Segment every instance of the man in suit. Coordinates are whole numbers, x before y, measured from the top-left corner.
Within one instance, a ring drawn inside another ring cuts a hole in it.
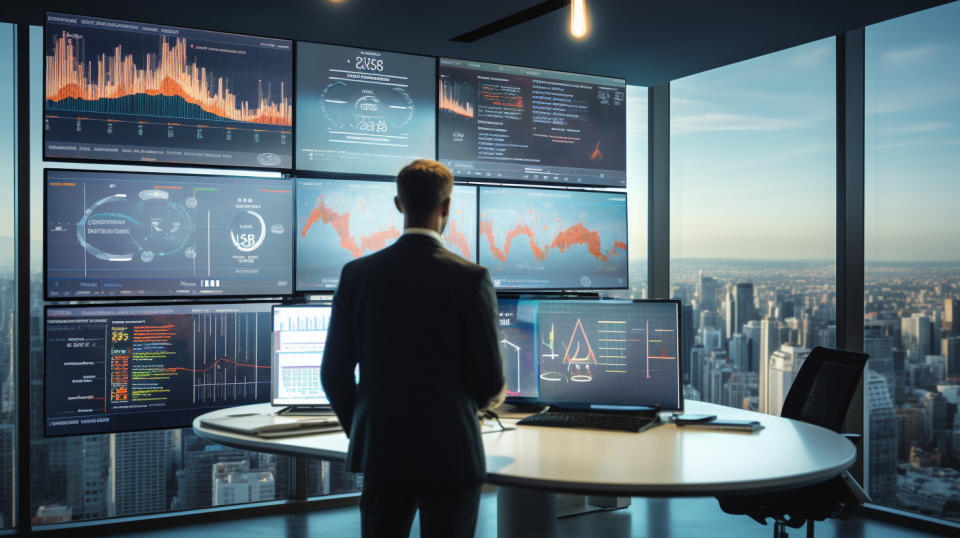
[[[322,385],[350,441],[347,464],[350,471],[365,473],[360,507],[363,537],[408,536],[418,507],[422,537],[469,537],[474,532],[486,462],[476,413],[501,394],[504,382],[496,328],[497,302],[488,270],[444,249],[440,236],[448,221],[453,183],[452,173],[438,161],[416,160],[398,173],[396,207],[404,216],[404,232],[394,245],[345,265],[334,300],[322,367]],[[359,386],[354,383],[354,368],[359,363]]]

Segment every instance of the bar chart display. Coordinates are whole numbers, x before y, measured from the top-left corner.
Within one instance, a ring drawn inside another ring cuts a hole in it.
[[[621,193],[597,192],[552,189],[503,188],[480,187],[479,196],[479,263],[488,267],[496,289],[555,289],[626,288],[628,279],[626,195]]]
[[[214,409],[269,401],[271,373],[270,322],[271,303],[246,303],[226,305],[91,306],[47,309],[44,373],[45,427],[48,436],[187,427],[196,416]]]
[[[679,307],[677,302],[642,301],[638,302],[605,301],[545,301],[540,303],[538,310],[540,400],[545,402],[632,406],[659,406],[665,409],[680,409],[679,319]]]
[[[51,298],[150,297],[237,295],[280,295],[292,292],[293,224],[293,180],[182,175],[48,170],[46,175],[45,232],[47,296]]]
[[[626,87],[625,80],[471,61],[441,58],[439,72],[438,159],[449,167],[457,177],[619,187],[626,187]]]
[[[434,58],[350,47],[297,42],[297,170],[395,176],[403,166],[418,158],[435,158],[436,70]]]
[[[44,157],[53,158],[265,168],[292,168],[292,107],[293,57],[291,41],[47,12],[45,28],[44,123]]]
[[[395,208],[396,183],[354,180],[317,180],[300,178],[297,183],[297,290],[304,291],[328,290],[336,289],[343,266],[354,259],[376,252],[392,244],[401,236],[403,228],[403,215]],[[454,185],[452,195],[449,221],[442,235],[444,246],[452,252],[470,261],[476,261],[477,188],[472,186]]]
[[[273,363],[276,369],[276,374],[273,378],[272,391],[272,400],[275,405],[328,405],[329,403],[321,384],[320,372],[331,312],[331,306],[277,306],[273,313]]]
[[[538,394],[536,314],[538,301],[525,299],[498,298],[498,331],[500,350],[503,361],[503,368],[507,387],[506,391],[507,397],[522,398],[536,398]]]

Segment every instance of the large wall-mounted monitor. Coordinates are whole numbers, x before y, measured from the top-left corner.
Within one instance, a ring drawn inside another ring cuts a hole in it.
[[[403,232],[403,215],[395,208],[396,183],[381,181],[302,179],[297,181],[297,227],[296,274],[298,291],[331,291],[337,287],[342,267],[352,260],[375,252],[394,243]],[[476,220],[477,216],[476,187],[456,184],[453,189],[449,221],[442,237],[446,248],[470,261],[476,261]]]
[[[514,402],[536,400],[538,395],[538,363],[537,358],[538,348],[536,328],[536,320],[538,301],[533,299],[502,298],[498,299],[498,335],[506,386],[507,399]]]
[[[43,157],[53,159],[189,164],[229,167],[292,169],[293,135],[293,54],[292,41],[75,15],[46,13],[45,32]]]
[[[435,58],[349,47],[302,42],[297,42],[297,146],[296,169],[305,171],[395,176],[403,166],[418,158],[435,158],[436,75]]]
[[[665,410],[682,410],[680,325],[679,320],[679,301],[542,301],[538,307],[539,373],[539,398],[543,403],[565,405],[600,405],[634,407],[659,407]]]
[[[479,62],[441,58],[439,72],[438,159],[449,167],[457,177],[480,179],[626,187],[626,85],[623,79],[575,74]]]
[[[271,303],[244,303],[240,304],[175,304],[169,305],[50,307],[46,309],[44,367],[45,434],[50,436],[188,427],[196,416],[214,409],[269,401],[271,372]]]
[[[293,292],[293,180],[214,176],[59,170],[45,171],[45,264],[46,296],[51,299],[228,296],[277,296]]]
[[[488,267],[496,289],[550,290],[565,289],[622,289],[628,287],[627,216],[626,197],[625,193],[541,188],[479,187],[479,263]]]

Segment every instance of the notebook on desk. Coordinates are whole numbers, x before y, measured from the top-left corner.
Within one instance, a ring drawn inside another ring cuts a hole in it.
[[[336,417],[327,416],[313,417],[290,417],[271,414],[240,414],[201,420],[201,426],[265,438],[273,438],[331,432],[340,431],[341,427]]]

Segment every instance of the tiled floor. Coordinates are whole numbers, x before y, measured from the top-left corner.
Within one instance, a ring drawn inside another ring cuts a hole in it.
[[[590,537],[613,538],[627,537],[680,538],[692,537],[769,538],[772,534],[772,526],[762,526],[745,516],[732,516],[722,513],[713,498],[678,499],[649,499],[635,498],[628,509],[596,513],[561,519],[558,523],[557,538]],[[133,534],[115,535],[145,538],[201,537],[206,538],[290,538],[329,537],[344,538],[359,537],[359,513],[356,507],[325,510],[312,513],[253,517],[238,520],[192,525]],[[822,538],[898,538],[936,536],[932,534],[869,519],[852,518],[847,521],[829,521],[816,524],[816,536]],[[496,538],[496,493],[488,493],[483,496],[476,536],[480,538]],[[806,537],[804,528],[789,531],[791,537]],[[418,525],[415,521],[411,537],[419,537]]]

